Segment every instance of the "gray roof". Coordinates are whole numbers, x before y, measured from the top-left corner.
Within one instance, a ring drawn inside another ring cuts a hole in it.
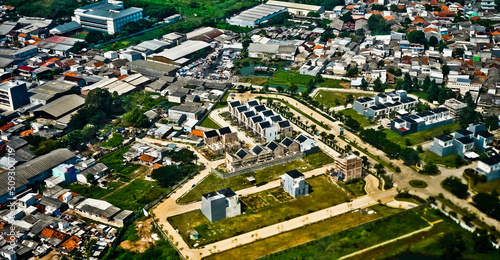
[[[50,30],[51,33],[56,34],[63,34],[71,31],[76,30],[82,27],[78,22],[74,21],[72,21],[58,26]]]
[[[86,176],[88,174],[96,175],[105,171],[109,169],[108,168],[105,164],[101,163],[98,163],[84,170],[79,174],[81,174],[84,176]]]
[[[15,188],[18,188],[22,186],[27,184],[29,179],[34,177],[46,171],[50,170],[60,164],[74,157],[74,153],[69,150],[65,148],[60,148],[49,153],[36,158],[21,165],[17,167],[16,172],[16,179]],[[0,172],[0,196],[6,194],[8,191],[8,171]]]
[[[70,94],[72,95],[67,95],[59,98],[33,111],[38,112],[42,111],[56,118],[58,118],[65,114],[74,110],[81,106],[85,103],[85,99],[75,94]]]

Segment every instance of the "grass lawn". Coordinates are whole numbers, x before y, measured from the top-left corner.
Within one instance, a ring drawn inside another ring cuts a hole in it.
[[[155,182],[145,180],[141,179],[138,179],[133,181],[129,184],[121,189],[110,195],[104,198],[104,200],[122,209],[126,209],[131,210],[138,211],[144,207],[147,204],[155,200],[168,191],[168,189],[159,187]]]
[[[223,96],[221,100],[214,109],[218,109],[226,107],[228,107],[227,99],[228,99],[230,93],[228,90],[224,96]]]
[[[371,206],[370,209],[374,210],[378,214],[383,217],[391,215],[402,211],[402,209],[390,207],[382,204],[376,204],[378,205]]]
[[[325,175],[321,175],[306,179],[312,191],[309,195],[293,199],[287,198],[278,194],[274,197],[275,190],[264,191],[252,196],[262,199],[272,193],[275,200],[269,199],[268,205],[260,206],[258,210],[254,211],[247,207],[242,208],[246,209],[244,214],[234,217],[225,219],[212,223],[202,214],[200,210],[196,210],[168,218],[169,221],[175,229],[178,229],[186,242],[191,245],[197,243],[201,245],[205,245],[274,224],[313,212],[345,202],[349,200],[349,196],[339,188]],[[191,241],[187,232],[193,228],[199,232],[201,238],[196,241]],[[250,206],[255,206],[265,204],[261,201],[247,200]],[[241,198],[243,202],[246,198]],[[282,199],[276,199],[277,196]]]
[[[208,128],[217,129],[218,129],[221,127],[209,117],[207,116],[200,125],[200,126]]]
[[[100,199],[102,197],[112,192],[125,183],[120,181],[119,181],[117,182],[109,182],[107,185],[107,189],[104,189],[97,186],[89,186],[81,184],[74,183],[70,185],[65,187],[78,194],[88,198]]]
[[[384,129],[384,131],[387,135],[388,140],[400,145],[402,148],[406,148],[406,139],[409,139],[413,146],[424,142],[433,140],[434,137],[440,135],[444,133],[452,133],[462,128],[460,126],[458,123],[453,123],[447,125],[419,132],[411,134],[405,136],[401,136],[395,132],[388,129]]]
[[[427,93],[423,92],[411,92],[413,93],[409,93],[409,94],[417,96],[419,98],[426,100],[428,100]]]
[[[338,183],[339,185],[348,191],[354,196],[357,197],[361,196],[366,195],[365,189],[364,188],[366,184],[366,182],[364,179],[360,179],[355,182],[349,183],[348,184],[341,182]]]
[[[183,204],[195,201],[200,201],[203,194],[229,187],[234,191],[250,187],[253,185],[246,178],[251,176],[255,178],[256,183],[267,182],[277,179],[281,175],[288,171],[296,169],[303,172],[309,171],[334,162],[334,160],[322,151],[308,156],[302,159],[293,161],[288,163],[269,167],[255,172],[251,172],[226,179],[219,178],[216,174],[211,174],[195,187],[179,199],[178,202]]]
[[[344,115],[349,116],[353,119],[360,123],[362,127],[365,127],[373,125],[368,119],[368,118],[360,114],[353,109],[351,108],[347,109],[346,109],[339,111]]]
[[[126,175],[131,173],[137,170],[141,166],[134,164],[128,163],[124,163],[123,160],[123,154],[127,152],[130,148],[130,146],[127,146],[110,153],[106,155],[99,159],[99,162],[104,163],[108,168],[113,169],[114,169],[116,173],[118,173]]]
[[[333,217],[307,226],[283,233],[226,251],[206,257],[206,260],[215,260],[234,259],[249,260],[258,258],[266,255],[311,241],[367,222],[380,218],[381,216],[377,214],[362,214],[359,212],[353,212]],[[338,224],[342,222],[342,226]]]
[[[441,258],[430,258],[433,257],[439,257],[445,253],[439,240],[444,239],[452,233],[458,232],[461,235],[465,245],[465,250],[461,251],[463,259],[484,260],[500,259],[500,255],[499,251],[479,252],[473,250],[474,243],[472,238],[473,234],[462,228],[436,210],[428,209],[421,215],[429,221],[434,222],[443,219],[443,221],[435,224],[429,231],[425,231],[417,235],[402,239],[356,256],[349,259],[356,260],[365,260],[369,255],[369,259],[434,259],[436,260]],[[398,255],[408,255],[412,255],[405,258]]]
[[[387,241],[423,228],[429,225],[418,213],[411,212],[401,216],[395,216],[384,219],[372,225],[363,226],[355,229],[349,229],[315,241],[304,246],[289,249],[287,252],[273,257],[273,259],[307,259],[312,256],[325,256],[318,259],[337,259],[341,257],[380,243]]]
[[[86,35],[87,37],[88,32],[83,32],[76,34],[70,37],[81,39],[85,39]]]
[[[330,107],[343,106],[346,101],[346,99],[348,95],[352,95],[354,99],[359,99],[357,98],[369,96],[371,97],[375,95],[372,94],[354,93],[323,90],[319,90],[315,96],[314,99],[315,100],[326,106]]]
[[[348,84],[348,86],[350,86],[350,82],[343,80],[333,79],[327,78],[323,78],[324,81],[317,84],[321,87],[326,88],[343,88],[343,85],[342,87],[341,83]]]
[[[498,192],[500,192],[500,179],[498,179],[491,181],[487,182],[483,182],[479,181],[478,182],[474,184],[469,181],[470,184],[469,184],[472,190],[478,193],[490,193],[494,191],[495,190]]]
[[[453,154],[443,157],[441,157],[429,150],[425,150],[424,153],[419,154],[420,158],[426,163],[432,163],[438,165],[443,165],[449,168],[457,168],[456,160],[458,156]]]
[[[116,147],[121,144],[124,140],[124,138],[118,133],[114,133],[112,137],[106,141],[102,143],[102,146],[110,148]]]
[[[269,77],[263,76],[251,76],[247,77],[241,77],[239,78],[239,82],[246,83],[251,83],[252,85],[256,85],[261,86],[268,82]]]
[[[275,71],[272,78],[269,78],[268,82],[269,84],[290,86],[292,84],[296,84],[297,86],[301,86],[303,87],[307,85],[310,80],[314,80],[314,77],[312,76],[305,75],[301,75],[297,72],[290,71],[286,71],[282,69],[278,69],[280,70]]]

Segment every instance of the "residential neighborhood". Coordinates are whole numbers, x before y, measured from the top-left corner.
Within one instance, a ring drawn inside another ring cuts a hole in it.
[[[402,259],[500,259],[500,1],[357,0],[216,0],[212,1],[160,0],[58,0],[40,1],[3,0],[0,9],[0,259],[32,259],[57,260],[70,259]]]

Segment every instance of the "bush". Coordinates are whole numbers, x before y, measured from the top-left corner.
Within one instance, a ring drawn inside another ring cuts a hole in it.
[[[467,185],[462,183],[462,182],[458,177],[453,176],[446,178],[442,183],[442,187],[446,189],[459,198],[464,199],[467,197],[468,193],[468,187]]]

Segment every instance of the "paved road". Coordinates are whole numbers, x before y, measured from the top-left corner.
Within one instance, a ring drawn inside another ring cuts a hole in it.
[[[224,127],[231,126],[234,130],[234,127],[227,121],[222,117],[221,118],[220,114],[225,112],[229,112],[229,107],[224,107],[226,108],[221,108],[214,110],[209,114],[209,118],[211,119],[222,127]],[[243,141],[251,147],[255,146],[255,141],[251,138],[247,136],[244,132],[240,131],[238,131],[238,138]]]

